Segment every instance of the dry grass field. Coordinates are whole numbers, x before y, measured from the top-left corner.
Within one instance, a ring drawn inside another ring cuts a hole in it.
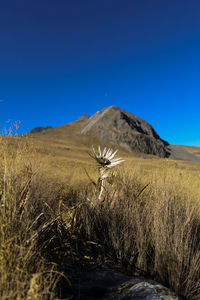
[[[27,299],[58,299],[71,296],[70,283],[76,269],[87,270],[97,267],[108,267],[119,270],[130,275],[139,275],[154,279],[171,288],[185,299],[196,300],[200,297],[200,162],[175,161],[136,153],[129,153],[119,147],[119,156],[126,161],[112,171],[107,179],[101,203],[97,201],[97,186],[98,171],[95,161],[89,155],[92,145],[96,146],[100,143],[97,139],[79,134],[82,120],[34,135],[0,136],[0,277],[0,299],[18,300]]]

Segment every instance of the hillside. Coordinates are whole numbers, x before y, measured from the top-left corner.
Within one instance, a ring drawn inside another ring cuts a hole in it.
[[[77,120],[71,123],[60,126],[46,130],[38,131],[34,129],[29,133],[36,143],[46,148],[46,152],[53,152],[57,155],[63,156],[67,155],[71,159],[86,159],[86,153],[88,152],[92,145],[107,145],[118,148],[123,155],[130,157],[147,157],[156,156],[166,158],[171,158],[176,160],[195,161],[200,161],[200,149],[197,147],[192,147],[172,145],[160,138],[159,134],[154,129],[150,124],[138,117],[130,113],[120,109],[115,106],[111,106],[101,110],[90,117],[87,115],[83,115]]]

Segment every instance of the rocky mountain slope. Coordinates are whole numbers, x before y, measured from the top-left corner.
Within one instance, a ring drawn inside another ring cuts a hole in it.
[[[150,124],[138,117],[115,106],[109,106],[99,111],[92,116],[88,120],[81,130],[81,134],[91,134],[98,137],[105,143],[112,143],[123,147],[130,151],[156,155],[160,157],[169,157],[170,155],[169,143],[161,139],[157,133]]]
[[[118,146],[127,153],[127,155],[134,153],[136,156],[143,152],[145,157],[149,156],[145,154],[152,154],[161,157],[167,157],[178,160],[193,161],[200,161],[200,148],[186,146],[172,145],[161,139],[157,132],[153,128],[150,124],[138,117],[115,106],[110,106],[101,110],[90,117],[87,115],[82,115],[74,122],[52,128],[51,126],[45,127],[39,127],[35,128],[29,132],[34,139],[42,144],[48,144],[51,142],[52,145],[57,143],[67,145],[67,148],[71,148],[75,147],[77,153],[82,149],[91,149],[91,145],[100,145],[113,144]]]

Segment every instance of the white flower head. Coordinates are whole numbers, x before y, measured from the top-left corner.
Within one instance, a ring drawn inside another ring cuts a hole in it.
[[[105,147],[102,151],[99,145],[97,152],[94,148],[93,146],[92,148],[93,152],[92,156],[96,161],[99,167],[102,168],[106,168],[110,169],[117,166],[119,164],[123,162],[124,162],[124,160],[120,158],[114,158],[118,150],[114,151],[114,150],[110,148],[108,149]]]

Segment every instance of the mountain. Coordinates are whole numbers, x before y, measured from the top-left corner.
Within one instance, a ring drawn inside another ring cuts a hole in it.
[[[169,157],[170,155],[169,143],[161,139],[158,134],[150,124],[138,117],[115,106],[109,106],[99,111],[89,118],[86,123],[81,130],[81,134],[93,135],[98,137],[105,143],[112,143],[123,147],[132,152],[143,152],[143,153],[156,155],[160,157]]]
[[[37,127],[31,130],[29,133],[33,133],[29,136],[34,139],[34,143],[38,143],[39,148],[42,145],[48,146],[46,151],[49,151],[57,155],[65,155],[66,150],[71,159],[78,159],[83,156],[86,160],[86,154],[90,150],[92,145],[97,146],[99,145],[106,146],[113,144],[118,146],[123,155],[144,156],[145,158],[150,157],[145,154],[153,154],[160,157],[168,157],[177,160],[194,161],[192,162],[200,161],[200,148],[186,146],[172,145],[162,139],[150,124],[138,117],[115,106],[110,106],[101,110],[90,117],[87,115],[81,115],[76,121],[56,127]]]
[[[78,121],[84,121],[89,119],[90,117],[90,116],[86,114],[82,114],[77,120]]]
[[[39,126],[34,128],[27,133],[29,133],[33,134],[43,132],[52,128],[52,126],[42,127],[44,126]]]

